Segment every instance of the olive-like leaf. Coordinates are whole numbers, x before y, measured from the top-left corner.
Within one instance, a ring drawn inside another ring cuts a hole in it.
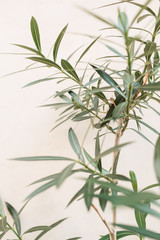
[[[58,69],[61,70],[61,67],[57,64],[50,60],[45,58],[35,57],[30,57],[26,58],[29,59],[35,62],[37,62],[47,65],[49,67],[53,67]]]
[[[133,171],[129,171],[130,176],[132,184],[132,187],[135,192],[139,191],[138,190],[138,188],[137,179],[135,173]]]
[[[119,104],[113,111],[113,120],[117,120],[116,119],[121,117],[121,115],[126,109],[128,105],[128,102],[123,102]]]
[[[19,161],[75,161],[75,160],[70,158],[57,156],[34,156],[30,157],[26,157],[14,158],[10,160]]]
[[[107,200],[105,199],[99,198],[99,203],[101,207],[102,211],[104,211],[106,207],[107,203]],[[103,194],[109,194],[109,188],[103,187],[102,187],[100,192],[101,196]]]
[[[144,236],[148,237],[152,239],[156,239],[159,240],[160,238],[160,234],[158,233],[153,232],[142,228],[132,226],[121,224],[114,224],[117,226],[121,228],[123,228],[133,232],[139,234],[144,237],[146,237]]]
[[[92,203],[93,196],[94,192],[94,182],[92,181],[93,177],[92,175],[90,176],[89,176],[84,187],[84,199],[88,210],[89,210]]]
[[[41,46],[40,37],[38,25],[36,19],[32,16],[30,24],[31,30],[32,35],[33,39],[38,51],[41,52]]]
[[[65,220],[67,219],[65,218],[63,219],[62,219],[49,226],[48,227],[48,228],[40,233],[34,240],[38,240],[39,239],[43,236],[48,232],[59,225],[60,224]]]
[[[73,174],[73,172],[71,171],[74,166],[74,163],[73,163],[69,165],[59,173],[55,180],[56,180],[56,184],[57,188],[60,187],[60,186],[64,181],[66,178]]]
[[[0,220],[0,232],[6,232],[7,228],[7,220],[5,215],[4,218],[3,216]]]
[[[77,65],[83,57],[89,50],[99,38],[100,36],[97,37],[97,38],[92,41],[90,45],[86,48],[79,58],[76,63],[76,67]]]
[[[82,237],[76,237],[67,239],[65,240],[77,240],[81,238]]]
[[[144,53],[147,58],[152,55],[153,51],[154,53],[156,49],[156,43],[149,41],[146,45],[144,49]]]
[[[60,44],[67,29],[68,25],[68,23],[62,30],[58,36],[54,45],[53,52],[53,57],[55,63],[56,61],[58,52]]]
[[[102,78],[104,80],[111,86],[115,88],[115,89],[119,94],[125,98],[126,98],[126,97],[123,92],[119,86],[113,79],[113,78],[104,71],[98,68],[93,65],[91,65]]]
[[[16,210],[10,203],[6,202],[6,206],[9,212],[12,217],[13,218],[17,233],[20,235],[21,235],[21,224],[19,216],[17,211]]]
[[[33,53],[34,53],[42,57],[44,57],[44,55],[40,52],[35,49],[32,48],[24,45],[16,44],[12,44],[14,45],[22,48],[32,52]]]
[[[98,132],[96,137],[95,146],[95,157],[97,157],[100,153],[100,145],[99,136],[99,132]],[[101,158],[97,159],[97,162],[96,163],[98,168],[101,173],[102,169],[102,165]]]
[[[160,91],[160,81],[157,82],[148,84],[140,86],[135,87],[133,87],[141,90],[150,91]]]
[[[123,238],[127,236],[132,236],[133,235],[138,236],[138,234],[134,233],[131,231],[117,231],[116,234],[116,238],[117,240]],[[108,234],[108,235],[103,236],[98,240],[110,240],[110,235]]]
[[[70,75],[74,77],[74,79],[77,79],[75,80],[80,81],[78,76],[76,72],[70,63],[66,60],[62,59],[61,61],[61,65],[66,72],[70,74]]]
[[[155,146],[154,157],[154,166],[157,178],[160,183],[160,136],[159,136]]]
[[[79,143],[78,139],[75,133],[72,128],[70,128],[68,134],[69,141],[72,147],[72,148],[78,157],[83,162],[85,161],[84,158],[81,147]]]

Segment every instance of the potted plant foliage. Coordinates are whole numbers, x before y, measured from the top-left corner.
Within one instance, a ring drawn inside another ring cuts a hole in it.
[[[91,42],[80,54],[74,63],[71,58],[78,50],[73,53],[66,59],[57,60],[58,55],[62,40],[67,30],[68,24],[61,30],[55,42],[53,49],[51,58],[47,58],[42,51],[38,23],[34,17],[31,18],[31,32],[35,47],[29,47],[25,45],[15,44],[15,45],[28,51],[31,55],[28,59],[33,63],[53,69],[53,74],[51,77],[37,80],[27,83],[26,87],[53,80],[61,84],[61,90],[54,93],[53,101],[42,107],[49,107],[60,110],[58,122],[52,130],[70,120],[71,126],[68,131],[68,140],[74,153],[74,157],[69,157],[63,156],[63,150],[61,156],[38,156],[15,158],[12,160],[25,161],[64,161],[68,162],[67,166],[59,172],[55,172],[51,175],[42,178],[33,183],[41,183],[41,186],[35,189],[26,199],[25,205],[34,197],[52,187],[60,187],[63,182],[70,177],[78,174],[83,182],[83,186],[79,189],[70,200],[68,199],[67,206],[78,200],[84,201],[88,210],[93,209],[106,229],[106,234],[95,238],[101,240],[114,240],[131,236],[131,239],[160,239],[160,234],[150,229],[150,226],[146,226],[146,219],[151,216],[157,217],[156,221],[160,221],[159,192],[153,194],[152,189],[156,187],[159,191],[160,181],[160,134],[158,130],[154,128],[154,123],[150,126],[143,118],[143,110],[153,111],[160,115],[159,110],[154,108],[154,102],[160,103],[160,97],[159,93],[160,89],[159,71],[160,65],[158,40],[160,31],[160,10],[153,12],[151,1],[149,0],[144,4],[131,0],[125,1],[124,0],[110,4],[106,4],[103,8],[110,6],[113,8],[118,4],[124,3],[137,6],[137,13],[133,19],[129,20],[127,14],[119,9],[117,15],[117,19],[112,20],[108,20],[93,12],[86,9],[81,9],[106,25],[102,31],[113,31],[117,39],[115,46],[109,44],[106,39],[100,36],[96,37],[90,36],[92,38]],[[143,125],[157,135],[157,141],[154,146],[154,152],[153,161],[157,182],[151,184],[139,190],[136,174],[132,169],[128,169],[129,175],[126,176],[119,172],[118,167],[121,163],[121,154],[127,145],[128,151],[135,146],[132,142],[123,142],[123,135],[129,130],[133,131],[140,137],[151,143],[149,137],[145,136],[141,128]],[[14,221],[13,227],[8,223],[5,212],[1,209],[1,219],[0,223],[1,239],[5,236],[6,232],[10,230],[16,235],[16,239],[20,240],[25,239],[25,234],[33,232],[38,232],[36,240],[65,220],[64,218],[49,226],[37,226],[27,230],[22,235],[19,215],[24,207],[24,205],[18,213],[11,204],[7,203],[7,207]],[[80,129],[83,121],[94,131],[94,138],[86,140],[92,142],[93,149],[91,153],[86,149],[85,144],[81,143],[73,127],[72,122],[78,122]],[[100,42],[103,46],[111,51],[112,55],[103,57],[95,62],[83,63],[83,70],[78,68],[80,62],[82,61],[85,54],[92,50],[97,42]],[[137,226],[131,223],[125,224],[117,221],[117,209],[121,207],[133,210]],[[108,133],[112,134],[114,141],[111,147],[107,148],[103,145],[104,140]],[[111,223],[104,218],[101,212],[105,212],[111,205],[113,218]],[[138,26],[141,21],[148,21],[148,17],[153,25],[152,29],[143,29]],[[105,167],[105,157],[113,159],[112,163],[109,167]],[[123,51],[116,45],[119,41],[123,43]],[[116,59],[120,59],[124,64],[113,64]],[[62,83],[67,80],[70,85],[65,88]],[[72,240],[82,238],[70,236]],[[135,124],[130,127],[130,122]],[[124,188],[124,180],[126,184]],[[99,200],[94,202],[95,199]]]

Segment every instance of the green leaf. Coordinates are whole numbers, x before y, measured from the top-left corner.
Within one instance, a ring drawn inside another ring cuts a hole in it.
[[[101,70],[96,67],[92,65],[91,65],[102,78],[104,80],[111,86],[115,88],[115,89],[119,94],[125,98],[126,98],[126,97],[119,86],[118,85],[113,79],[112,77],[102,70]]]
[[[30,24],[31,30],[32,35],[33,39],[38,51],[41,52],[41,48],[40,37],[38,25],[36,19],[32,16]]]
[[[68,240],[77,240],[81,238],[82,237],[76,237],[67,239]]]
[[[5,215],[4,209],[1,197],[0,200],[0,214],[3,218]]]
[[[142,212],[138,210],[135,210],[135,215],[136,221],[139,227],[145,229],[146,229],[146,221],[145,218],[146,220],[146,215]]]
[[[91,43],[84,51],[79,58],[76,63],[76,67],[77,65],[83,57],[89,50],[99,38],[101,36],[98,36],[95,40],[91,42]]]
[[[0,232],[6,232],[7,228],[7,220],[5,215],[4,218],[3,216],[0,220]]]
[[[143,134],[139,131],[135,129],[131,128],[128,128],[134,131],[143,138],[147,141],[153,145],[153,143]]]
[[[133,235],[137,236],[138,235],[130,231],[117,231],[116,234],[116,238],[117,240],[125,237]],[[100,238],[99,240],[110,240],[110,235],[108,235],[110,234],[106,235]]]
[[[43,192],[52,187],[56,185],[56,180],[54,179],[45,184],[41,186],[35,190],[30,194],[29,194],[25,200],[26,200],[30,199]]]
[[[68,23],[62,30],[58,36],[54,45],[53,54],[53,58],[55,63],[56,62],[58,50],[59,50],[59,47],[65,33],[68,26]]]
[[[72,128],[70,128],[68,134],[69,141],[72,147],[72,148],[78,157],[82,162],[85,162],[81,147],[80,146],[79,142],[75,133]]]
[[[156,187],[159,187],[160,185],[160,183],[156,183],[158,184],[153,184],[148,186],[141,190],[141,192],[142,192],[149,189]]]
[[[99,170],[97,166],[97,165],[94,160],[84,148],[83,149],[84,153],[87,160],[97,171]],[[109,171],[106,170],[102,168],[102,174],[106,175],[109,174]]]
[[[129,145],[127,144],[131,144],[131,142],[126,142],[128,143],[120,144],[118,145],[108,149],[108,150],[105,151],[100,154],[95,158],[94,157],[93,161],[98,161],[96,160],[107,155],[120,149],[123,147]]]
[[[141,90],[150,91],[160,91],[160,81],[158,82],[153,83],[140,86],[135,87],[133,87]]]
[[[129,178],[123,175],[119,174],[107,174],[107,177],[111,177],[110,178],[124,181],[131,181]]]
[[[74,77],[74,79],[77,79],[75,80],[80,81],[78,76],[76,72],[72,66],[69,62],[63,59],[61,61],[61,65],[66,72],[70,74],[70,75]]]
[[[78,94],[77,95],[74,91],[70,91],[68,92],[75,101],[76,103],[83,107],[84,107],[84,105]]]
[[[146,45],[144,49],[144,53],[147,58],[152,55],[153,51],[154,53],[156,49],[156,43],[154,42],[149,41]]]
[[[26,157],[14,158],[10,160],[19,161],[76,161],[73,159],[65,157],[53,156],[33,156],[31,157]]]
[[[159,136],[155,146],[154,157],[154,165],[156,176],[159,182],[160,182],[160,136]]]
[[[92,181],[93,177],[92,175],[90,176],[89,176],[87,180],[85,185],[84,186],[84,199],[88,210],[89,210],[92,203],[93,196],[94,192],[94,182]]]
[[[122,33],[125,34],[127,33],[129,27],[128,18],[125,12],[120,12],[119,10],[118,19],[118,26]]]
[[[158,233],[153,232],[148,230],[145,230],[145,229],[132,226],[130,226],[122,224],[114,224],[117,226],[121,228],[123,228],[136,233],[141,235],[142,236],[151,238],[159,240],[160,238],[160,234]]]
[[[121,117],[121,115],[126,109],[128,105],[128,102],[123,102],[119,104],[118,105],[113,111],[113,120],[117,120],[116,119]]]
[[[100,198],[99,199],[99,203],[101,207],[102,211],[104,211],[106,207],[108,201],[104,199]],[[109,195],[109,188],[103,187],[102,187],[100,192],[101,196],[102,194],[106,194]]]
[[[106,45],[108,49],[109,49],[113,52],[118,56],[124,59],[126,59],[126,57],[114,48],[108,45]]]
[[[154,16],[155,18],[156,16],[156,15],[151,8],[148,7],[147,4],[142,5],[144,4],[140,4],[136,2],[130,1],[130,3],[139,7],[141,7],[139,8],[143,10],[144,9]],[[149,2],[151,1],[146,1]]]
[[[71,171],[75,164],[73,163],[69,165],[63,170],[61,170],[63,171],[59,173],[55,180],[56,180],[56,184],[57,188],[60,187],[60,186],[64,181],[66,178],[73,174],[73,172]]]
[[[16,44],[12,44],[14,45],[22,48],[32,52],[33,53],[34,53],[42,57],[44,57],[44,55],[40,52],[35,49],[32,48],[24,45]]]
[[[23,86],[23,88],[28,87],[33,85],[38,84],[42,82],[50,81],[56,79],[58,79],[58,77],[53,77],[55,78],[45,78],[33,81]],[[61,77],[60,78],[61,80]]]
[[[49,228],[45,230],[40,233],[34,240],[38,240],[39,239],[43,236],[48,232],[59,225],[60,224],[65,220],[67,219],[66,218],[62,219],[53,224],[47,227]]]
[[[139,122],[154,132],[159,135],[160,133],[154,128],[149,125],[145,122],[141,121],[143,120],[138,120],[137,118],[138,123]]]
[[[46,225],[41,225],[43,226],[39,226],[33,227],[24,232],[23,234],[31,233],[37,231],[41,231],[46,230],[50,227]]]
[[[95,146],[95,157],[97,157],[100,153],[100,145],[99,136],[99,132],[98,132],[96,137]],[[97,162],[96,163],[98,168],[101,173],[102,171],[102,165],[101,158],[97,159]]]
[[[143,15],[137,19],[137,23],[141,22],[143,20],[149,16],[152,16],[150,14],[146,14],[144,15]]]
[[[53,67],[58,69],[61,70],[61,67],[52,61],[48,59],[44,58],[36,57],[29,57],[26,59],[29,59],[35,62],[39,62],[40,63],[45,64],[49,67]]]
[[[21,235],[21,224],[20,219],[16,210],[12,205],[7,202],[6,201],[6,206],[9,212],[12,217],[13,218],[17,233],[20,235]]]
[[[139,191],[138,190],[137,179],[135,173],[133,171],[129,171],[130,176],[132,183],[132,187],[135,192]]]
[[[84,193],[84,185],[72,198],[67,205],[67,207],[74,201]]]

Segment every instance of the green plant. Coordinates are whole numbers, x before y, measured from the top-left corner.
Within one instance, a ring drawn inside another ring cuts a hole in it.
[[[50,68],[53,68],[55,72],[51,77],[37,80],[33,82],[28,83],[25,87],[52,80],[58,80],[58,83],[62,83],[67,80],[70,81],[70,86],[66,88],[62,86],[62,90],[55,93],[54,99],[60,99],[56,102],[42,106],[57,109],[62,109],[56,126],[52,130],[69,120],[76,122],[86,121],[90,127],[96,130],[95,139],[88,139],[94,143],[94,153],[90,154],[83,144],[80,144],[75,132],[71,127],[68,132],[68,137],[71,147],[78,158],[71,158],[63,156],[46,156],[15,158],[14,160],[23,161],[68,161],[71,163],[61,171],[35,181],[34,184],[39,183],[43,184],[29,195],[25,200],[30,200],[38,194],[54,186],[58,188],[69,177],[78,173],[82,174],[84,182],[83,186],[78,191],[69,202],[68,206],[74,201],[78,199],[84,199],[87,209],[93,208],[97,213],[108,232],[105,236],[101,236],[98,240],[109,239],[114,240],[133,235],[140,239],[147,237],[153,239],[160,239],[160,234],[150,230],[146,227],[146,219],[149,215],[160,218],[160,212],[154,209],[154,205],[159,206],[159,195],[148,191],[160,186],[160,132],[143,120],[143,109],[150,109],[160,114],[152,105],[153,101],[160,103],[160,97],[157,91],[160,91],[159,70],[160,65],[158,40],[157,37],[160,31],[160,10],[156,14],[149,5],[151,1],[147,1],[144,5],[137,2],[128,0],[110,4],[108,5],[114,5],[123,3],[136,5],[139,9],[135,17],[130,22],[125,12],[118,10],[118,20],[111,22],[94,13],[84,9],[84,11],[106,24],[106,28],[102,30],[116,32],[121,35],[115,35],[122,40],[124,48],[120,50],[107,43],[105,38],[99,37],[94,37],[90,44],[80,55],[74,65],[70,63],[72,57],[75,52],[66,59],[61,59],[60,64],[57,58],[59,48],[64,35],[67,29],[67,24],[62,30],[56,40],[54,46],[52,59],[45,57],[42,52],[39,30],[36,19],[32,16],[31,23],[31,32],[35,44],[35,48],[17,44],[15,45],[29,51],[32,55],[29,59],[34,63],[38,63]],[[119,161],[120,153],[126,145],[132,146],[130,141],[120,144],[120,139],[127,130],[131,130],[137,133],[141,137],[152,144],[151,140],[142,133],[141,128],[142,124],[159,136],[155,146],[154,162],[155,172],[158,182],[150,185],[143,189],[139,190],[136,175],[133,171],[129,169],[129,177],[119,173],[117,168]],[[101,60],[93,64],[87,62],[83,72],[78,70],[78,65],[84,56],[98,40],[114,54],[111,56],[102,56]],[[134,210],[137,226],[125,225],[117,222],[116,217],[117,208],[122,206]],[[101,215],[97,207],[93,203],[93,199],[98,199],[101,210],[105,211],[108,202],[112,203],[113,220],[111,225],[106,222]],[[115,138],[115,142],[112,148],[104,149],[103,145],[104,139],[108,133],[112,133]],[[150,17],[154,26],[152,30],[139,28],[137,25],[140,21],[145,21]],[[113,153],[113,163],[108,170],[104,166],[104,159],[109,153]],[[115,58],[123,60],[123,65],[118,66],[113,64]],[[128,187],[123,187],[119,182],[122,181],[128,181]],[[1,223],[6,225],[6,217],[2,214]],[[135,121],[135,127],[129,127],[130,121]],[[147,34],[145,37],[140,37],[139,32]],[[116,226],[126,230],[120,231],[115,229]],[[112,90],[112,95],[108,94]],[[15,223],[18,221],[13,218]],[[23,239],[20,235],[19,239]]]

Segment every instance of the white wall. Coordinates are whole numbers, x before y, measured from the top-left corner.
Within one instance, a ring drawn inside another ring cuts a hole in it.
[[[59,87],[53,82],[42,84],[28,88],[22,88],[26,83],[50,75],[51,71],[41,70],[27,71],[7,76],[0,79],[0,149],[1,172],[0,177],[0,193],[3,200],[9,202],[18,209],[21,207],[24,199],[35,187],[25,187],[30,183],[39,178],[57,172],[66,165],[63,163],[55,163],[51,162],[41,163],[30,163],[9,161],[8,159],[15,157],[38,155],[62,155],[72,156],[73,153],[68,143],[67,134],[70,123],[66,123],[51,133],[49,131],[53,127],[58,114],[51,110],[37,107],[45,102],[48,97],[54,94]],[[67,0],[13,0],[0,0],[0,29],[1,35],[0,42],[1,76],[24,69],[31,63],[22,56],[16,53],[25,52],[10,44],[15,43],[22,44],[33,47],[30,31],[30,20],[32,15],[38,20],[41,35],[42,47],[47,55],[61,29],[69,22],[68,32],[78,32],[96,35],[100,34],[99,30],[105,25],[87,15],[77,8],[76,4],[83,6],[90,9],[106,4],[105,0],[87,0],[75,1]],[[97,217],[93,209],[88,213],[82,201],[75,203],[66,209],[66,205],[75,192],[79,189],[83,182],[77,178],[73,180],[68,180],[59,190],[51,189],[35,198],[28,204],[21,217],[24,231],[31,227],[38,225],[48,225],[64,217],[68,217],[68,220],[51,232],[46,235],[43,239],[52,240],[65,239],[76,236],[81,236],[85,240],[97,240],[99,235],[106,233],[106,229]],[[131,149],[128,147],[121,157],[122,164],[119,168],[120,173],[128,175],[128,171],[131,169],[135,170],[141,187],[156,181],[154,176],[152,160],[153,156],[153,147],[145,141],[132,132],[128,132],[124,137],[124,141],[133,138],[137,141]],[[71,34],[67,34],[64,39],[60,53],[60,57],[65,58],[74,50],[79,46],[90,42],[91,40],[85,37]],[[117,7],[115,7],[113,12],[113,7],[96,11],[100,14],[102,13],[107,18],[115,18],[117,11]],[[152,112],[146,112],[145,117],[150,124],[154,120],[154,127],[159,128],[159,118]],[[104,53],[94,50],[87,55],[86,60],[89,61]],[[122,9],[126,10],[131,17],[136,9],[123,3]],[[157,137],[150,132],[144,129],[154,142]],[[126,221],[126,213],[122,212],[123,213],[117,218]],[[25,235],[24,240],[34,239],[34,235]],[[105,219],[110,221],[109,209],[104,215]],[[153,1],[152,6],[156,9],[159,1]],[[78,134],[78,126],[74,125],[75,132]],[[95,49],[101,49],[98,43]],[[86,129],[85,123],[81,125]],[[92,146],[88,142],[88,148]],[[143,168],[143,175],[140,174]]]

